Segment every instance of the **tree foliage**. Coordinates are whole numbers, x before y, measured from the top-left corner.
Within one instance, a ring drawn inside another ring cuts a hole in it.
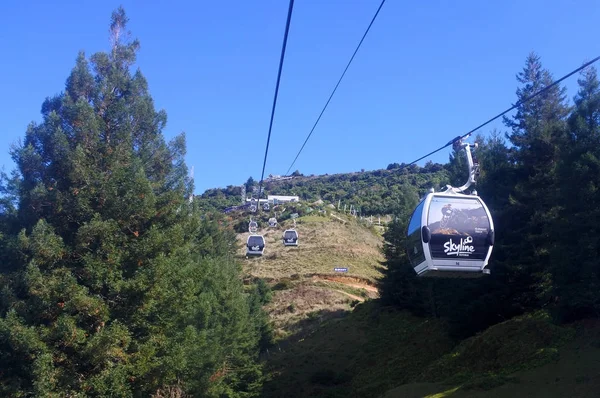
[[[549,251],[552,260],[552,292],[555,302],[555,312],[558,319],[566,321],[578,319],[582,317],[600,315],[600,267],[598,259],[600,255],[600,230],[597,222],[600,218],[600,85],[595,68],[590,68],[584,71],[579,81],[579,91],[574,99],[575,107],[568,120],[568,133],[556,166],[557,187],[553,211],[552,227],[549,233],[553,244]]]
[[[28,125],[24,140],[10,151],[18,168],[12,176],[3,176],[0,227],[3,262],[0,273],[0,391],[2,396],[149,396],[162,388],[177,386],[196,396],[257,396],[262,376],[258,362],[259,346],[268,334],[264,323],[259,292],[245,292],[240,279],[240,267],[232,258],[234,236],[202,217],[198,207],[187,200],[193,189],[184,160],[186,148],[183,133],[167,143],[162,134],[167,118],[165,111],[157,111],[148,90],[148,84],[139,69],[132,72],[140,42],[129,38],[126,13],[121,7],[111,15],[111,51],[92,54],[89,60],[80,52],[62,93],[43,101],[41,123]]]

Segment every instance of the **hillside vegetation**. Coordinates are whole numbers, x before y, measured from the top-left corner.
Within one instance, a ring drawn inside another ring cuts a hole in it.
[[[420,194],[427,191],[431,188],[439,189],[445,186],[448,180],[448,171],[444,166],[429,162],[423,168],[416,165],[408,166],[395,164],[389,165],[388,169],[351,173],[317,176],[296,176],[290,180],[268,182],[264,184],[264,195],[298,195],[303,202],[311,202],[322,200],[331,204],[357,208],[362,215],[397,214],[407,207],[411,207],[417,203]],[[207,211],[221,211],[230,206],[237,206],[241,204],[241,185],[218,189],[210,189],[196,197],[201,207]],[[258,187],[257,182],[250,178],[245,185],[249,198],[253,187]]]
[[[600,385],[600,322],[581,322],[568,326],[555,326],[544,313],[516,318],[493,326],[481,334],[459,342],[449,336],[446,324],[440,320],[416,317],[407,312],[383,306],[377,301],[358,305],[349,315],[328,321],[310,334],[296,337],[280,351],[274,351],[269,358],[270,379],[265,386],[264,395],[270,397],[280,396],[299,397],[312,396],[335,397],[403,397],[407,398],[476,397],[512,397],[516,396],[557,397],[566,396],[591,397]]]

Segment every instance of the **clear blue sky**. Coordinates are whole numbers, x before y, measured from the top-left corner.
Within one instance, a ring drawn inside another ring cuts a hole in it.
[[[61,92],[79,50],[85,50],[87,55],[108,49],[108,27],[111,11],[122,4],[131,20],[129,28],[141,42],[138,64],[147,79],[157,107],[168,111],[167,139],[185,130],[188,144],[188,166],[195,166],[196,192],[243,183],[249,176],[260,177],[288,3],[286,0],[180,1],[35,1],[2,1],[0,84],[0,164],[9,170],[14,166],[8,152],[10,144],[23,137],[28,122],[40,120],[40,108],[45,97]],[[384,168],[391,162],[408,162],[468,130],[515,102],[516,78],[529,51],[536,51],[556,79],[599,54],[600,4],[597,0],[567,1],[444,1],[414,2],[387,0],[334,98],[294,168],[308,175]],[[305,138],[381,0],[296,0],[293,13],[266,174],[284,174]],[[566,83],[570,100],[575,95],[576,76]],[[448,157],[448,149],[430,159],[444,163]]]

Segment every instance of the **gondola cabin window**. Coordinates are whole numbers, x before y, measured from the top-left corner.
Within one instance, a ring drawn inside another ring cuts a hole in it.
[[[422,216],[425,200],[422,200],[413,213],[413,215],[409,223],[407,234],[407,250],[410,262],[415,266],[425,261],[423,246],[421,239],[421,224]]]
[[[461,261],[468,260],[483,260],[487,257],[489,246],[487,240],[490,223],[483,205],[478,198],[436,197],[431,198],[427,220],[427,224],[431,233],[431,238],[429,244],[432,259],[456,259]]]
[[[264,241],[262,237],[258,236],[251,236],[248,240],[248,246],[251,247],[255,247],[260,248],[264,245]]]

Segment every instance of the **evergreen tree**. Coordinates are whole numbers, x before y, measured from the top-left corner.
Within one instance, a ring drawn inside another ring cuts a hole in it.
[[[579,91],[574,99],[575,108],[569,119],[569,134],[562,150],[562,156],[558,166],[558,196],[555,210],[556,214],[551,231],[555,245],[552,251],[555,305],[557,319],[564,321],[569,321],[588,316],[600,316],[600,266],[598,260],[600,253],[600,229],[597,222],[600,218],[600,85],[596,69],[592,67],[583,71],[579,82]]]
[[[252,188],[256,185],[257,185],[256,181],[254,180],[252,176],[250,176],[245,183],[247,195],[252,193]]]
[[[511,197],[511,211],[507,216],[510,221],[510,229],[506,229],[505,244],[509,245],[507,255],[512,266],[522,272],[521,276],[531,278],[528,283],[533,289],[530,294],[523,293],[523,306],[536,306],[538,300],[547,301],[551,287],[548,252],[552,244],[548,224],[554,216],[551,212],[556,190],[556,167],[560,153],[559,148],[565,143],[566,133],[566,119],[569,109],[565,103],[565,89],[557,85],[531,100],[518,105],[516,114],[511,118],[504,117],[505,123],[512,131],[506,136],[514,146],[510,161],[515,163],[514,175],[516,183]],[[552,83],[553,79],[549,71],[543,69],[539,56],[531,52],[527,58],[525,67],[517,76],[517,81],[523,85],[517,89],[517,96],[520,101]]]
[[[257,358],[262,325],[255,320],[259,311],[254,298],[243,291],[239,266],[232,259],[233,237],[202,218],[194,204],[187,201],[193,190],[184,161],[185,141],[183,134],[166,143],[162,133],[167,119],[165,111],[156,111],[145,79],[139,70],[131,72],[140,43],[128,38],[126,13],[120,8],[111,14],[111,51],[93,54],[89,62],[81,52],[61,94],[47,99],[42,106],[43,122],[29,125],[23,143],[11,151],[19,172],[3,184],[0,220],[3,261],[0,276],[3,287],[0,296],[0,395],[5,396],[148,396],[162,388],[177,386],[195,395],[257,395],[261,378]]]
[[[445,168],[448,170],[449,176],[448,181],[439,190],[445,189],[446,185],[450,185],[454,187],[459,187],[463,185],[468,179],[469,175],[468,170],[468,164],[466,154],[464,149],[462,148],[453,147],[452,151],[449,156],[449,162],[447,163]]]

